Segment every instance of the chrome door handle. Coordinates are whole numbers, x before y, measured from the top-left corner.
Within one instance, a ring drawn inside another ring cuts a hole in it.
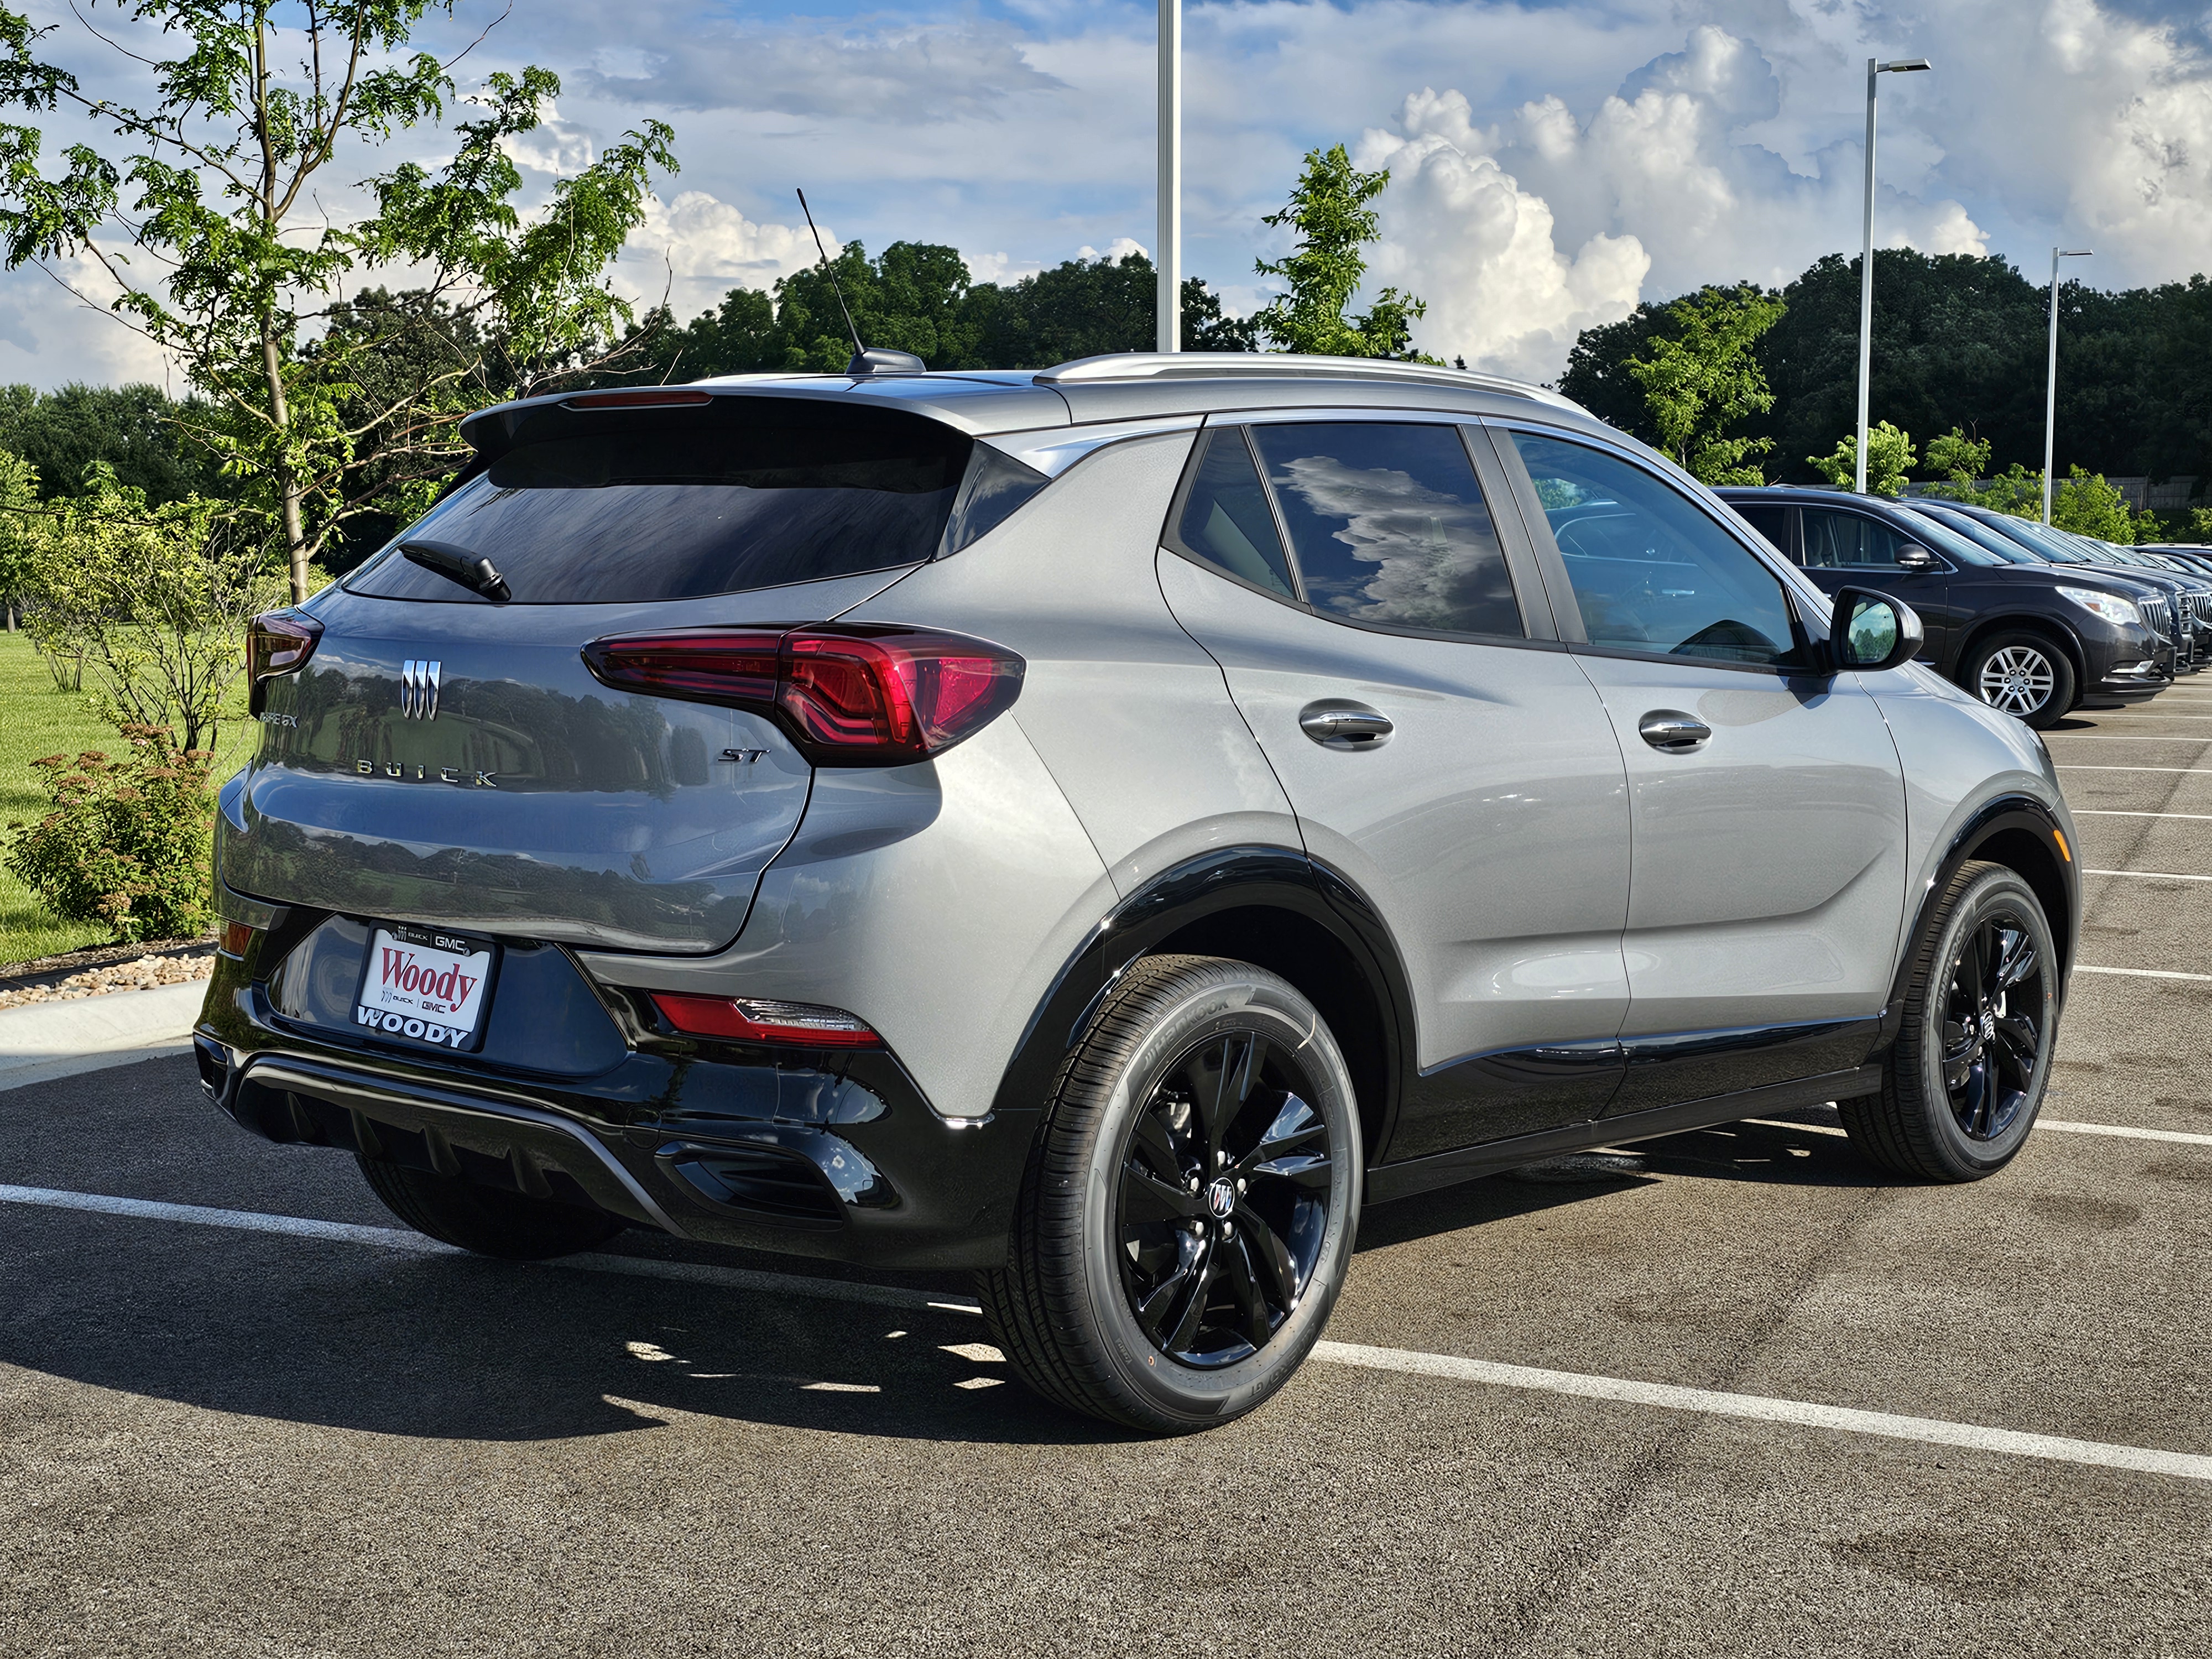
[[[1395,729],[1393,722],[1380,712],[1366,706],[1348,702],[1329,701],[1310,704],[1299,714],[1299,726],[1306,736],[1320,745],[1341,750],[1376,748],[1389,738]]]
[[[1703,746],[1712,737],[1711,728],[1694,717],[1680,711],[1661,709],[1646,714],[1638,723],[1638,733],[1650,746],[1667,753],[1691,753]]]

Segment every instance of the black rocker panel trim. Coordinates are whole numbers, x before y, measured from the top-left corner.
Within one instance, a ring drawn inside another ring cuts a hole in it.
[[[1792,1082],[1808,1077],[1849,1070],[1864,1060],[1881,1034],[1879,1015],[1856,1018],[1628,1037],[1621,1039],[1626,1073],[1607,1112],[1612,1117]]]
[[[1880,1086],[1880,1067],[1868,1065],[1783,1084],[1569,1126],[1451,1152],[1370,1169],[1365,1194],[1370,1203],[1391,1201],[1562,1154],[1670,1135],[1758,1115],[1862,1096]]]

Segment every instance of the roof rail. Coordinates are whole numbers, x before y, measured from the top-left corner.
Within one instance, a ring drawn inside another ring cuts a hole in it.
[[[1545,388],[1471,371],[1391,360],[1273,353],[1112,353],[1079,359],[1037,372],[1034,379],[1042,385],[1158,379],[1267,378],[1389,380],[1483,391],[1578,409],[1571,400]]]

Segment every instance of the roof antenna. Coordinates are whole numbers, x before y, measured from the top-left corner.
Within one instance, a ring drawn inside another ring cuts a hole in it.
[[[811,231],[817,244],[821,266],[830,281],[856,350],[848,363],[847,374],[857,377],[887,372],[919,373],[927,371],[925,361],[914,354],[886,349],[870,349],[865,346],[846,302],[832,263],[829,260],[820,233],[813,220],[802,188],[796,192]]]

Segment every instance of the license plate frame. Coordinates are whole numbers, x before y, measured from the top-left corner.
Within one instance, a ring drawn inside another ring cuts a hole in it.
[[[372,921],[354,1006],[354,1029],[382,1040],[447,1053],[473,1053],[481,1050],[501,956],[498,942],[481,936],[393,922]],[[386,952],[404,953],[405,960],[390,964]],[[453,1015],[466,1015],[466,1025]]]

